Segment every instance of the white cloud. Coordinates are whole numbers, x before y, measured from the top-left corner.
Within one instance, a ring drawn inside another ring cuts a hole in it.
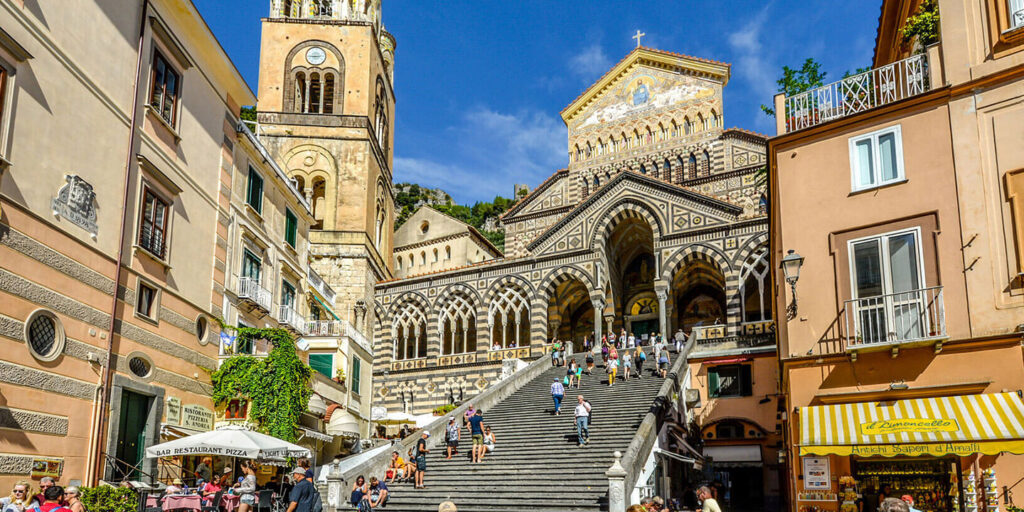
[[[753,93],[758,97],[770,98],[775,92],[776,88],[775,79],[776,70],[771,57],[768,53],[762,40],[763,32],[768,19],[769,4],[763,8],[747,23],[742,28],[728,35],[728,43],[736,54],[735,58],[737,75],[748,83]]]
[[[605,53],[600,43],[594,42],[569,59],[569,70],[576,74],[589,79],[593,79],[607,71],[611,66],[612,63]]]
[[[525,183],[533,187],[566,163],[566,128],[559,119],[535,110],[524,109],[514,113],[502,113],[486,107],[476,107],[461,115],[458,125],[446,127],[427,137],[430,141],[420,147],[433,147],[436,153],[432,155],[395,156],[395,182],[407,181],[444,189],[459,203],[471,203],[477,200],[490,200],[495,195],[511,196],[513,183]]]

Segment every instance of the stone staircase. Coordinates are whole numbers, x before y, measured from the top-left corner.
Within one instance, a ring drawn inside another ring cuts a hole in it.
[[[649,355],[643,378],[619,379],[614,386],[607,386],[607,376],[599,360],[592,376],[584,375],[580,389],[567,389],[561,415],[554,417],[550,389],[555,376],[565,376],[565,367],[550,368],[485,413],[483,422],[492,428],[496,438],[496,450],[481,463],[470,463],[471,438],[463,428],[459,456],[446,461],[442,439],[431,439],[433,446],[427,460],[426,489],[414,489],[412,484],[397,483],[389,486],[392,496],[385,509],[393,512],[435,512],[442,501],[453,501],[461,512],[532,511],[607,511],[608,480],[604,473],[613,464],[613,452],[626,450],[664,382],[661,377],[652,375],[653,357]],[[593,420],[589,445],[577,447],[573,413],[577,394],[582,394],[593,405]],[[584,355],[572,356],[583,364]]]

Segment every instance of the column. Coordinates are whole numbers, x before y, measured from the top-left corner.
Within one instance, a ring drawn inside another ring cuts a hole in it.
[[[618,451],[613,453],[614,461],[612,465],[605,473],[609,483],[608,502],[608,508],[609,512],[625,512],[628,499],[626,495],[625,484],[625,479],[627,472],[621,464],[622,453]]]
[[[665,340],[670,337],[670,333],[668,332],[669,326],[667,322],[667,317],[666,310],[668,295],[668,283],[662,280],[659,280],[654,283],[655,287],[655,291],[658,301],[659,327],[659,332]]]
[[[593,346],[596,348],[600,346],[600,340],[603,333],[602,325],[603,321],[604,300],[599,298],[592,298],[591,299],[594,310],[594,340],[595,342]]]

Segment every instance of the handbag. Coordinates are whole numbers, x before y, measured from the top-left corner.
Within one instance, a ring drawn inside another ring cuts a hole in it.
[[[563,378],[563,385],[568,385],[569,383],[569,378],[570,377],[566,376],[564,377]]]

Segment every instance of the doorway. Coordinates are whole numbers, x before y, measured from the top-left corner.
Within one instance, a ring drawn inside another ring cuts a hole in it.
[[[117,429],[117,441],[115,455],[118,461],[115,467],[115,480],[138,479],[139,475],[136,469],[143,460],[144,456],[146,426],[148,418],[151,397],[123,389],[121,396],[120,408],[121,412]]]
[[[648,340],[654,333],[658,332],[659,321],[656,317],[655,319],[637,320],[631,320],[630,325],[631,332],[635,335],[638,342],[641,340]]]

